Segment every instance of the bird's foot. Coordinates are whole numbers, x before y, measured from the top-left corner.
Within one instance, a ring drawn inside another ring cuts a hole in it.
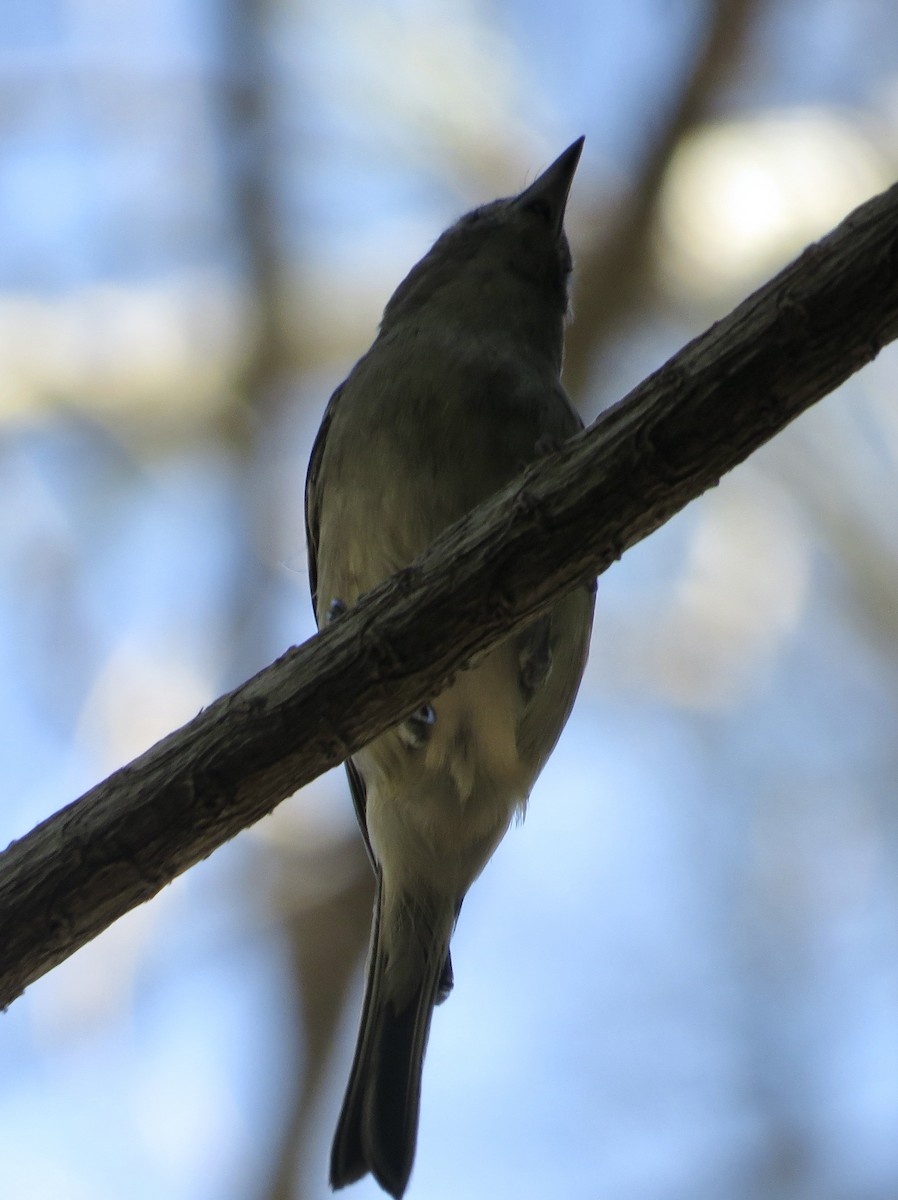
[[[418,749],[424,745],[429,737],[430,731],[436,720],[436,715],[433,706],[428,703],[422,706],[399,726],[400,735],[407,746],[413,749]]]
[[[347,611],[347,606],[345,602],[339,598],[334,597],[329,603],[326,611],[325,620],[325,624],[328,625]]]

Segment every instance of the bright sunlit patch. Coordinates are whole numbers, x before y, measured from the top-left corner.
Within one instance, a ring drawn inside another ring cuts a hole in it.
[[[888,159],[861,124],[831,110],[810,109],[718,124],[701,129],[685,140],[671,164],[662,198],[660,227],[662,276],[670,286],[703,295],[744,289],[775,271],[808,243],[824,234],[853,208],[892,182]]]
[[[78,727],[78,738],[95,754],[101,769],[113,770],[136,757],[179,725],[195,716],[200,709],[211,700],[209,681],[179,658],[174,646],[167,652],[145,650],[134,640],[123,638],[96,679],[84,703]]]
[[[715,709],[737,702],[764,677],[784,640],[792,633],[805,607],[810,575],[807,545],[796,513],[786,494],[758,477],[750,478],[746,468],[740,481],[732,480],[704,502],[679,582],[666,615],[649,640],[661,689],[681,706],[698,709]]]

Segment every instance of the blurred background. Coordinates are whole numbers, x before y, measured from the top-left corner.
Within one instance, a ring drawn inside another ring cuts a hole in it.
[[[0,840],[5,845],[312,631],[301,509],[306,461],[327,397],[369,343],[387,296],[443,228],[468,207],[524,186],[581,132],[588,136],[568,219],[578,270],[566,381],[588,421],[861,201],[891,183],[898,163],[898,5],[884,0],[10,0],[0,27]],[[455,942],[456,992],[434,1018],[412,1197],[658,1200],[892,1200],[898,1192],[898,406],[898,353],[881,357],[601,578],[592,657],[576,711],[529,809],[467,901]],[[358,1015],[372,888],[342,773],[322,778],[32,987],[0,1021],[0,1193],[11,1200],[319,1200]]]

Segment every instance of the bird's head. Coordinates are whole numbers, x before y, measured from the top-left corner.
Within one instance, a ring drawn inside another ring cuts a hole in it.
[[[560,155],[550,167],[518,195],[493,201],[464,215],[442,235],[398,287],[385,308],[381,329],[384,334],[400,324],[419,324],[437,320],[470,333],[502,327],[512,335],[531,337],[536,329],[559,342],[568,305],[568,283],[573,263],[564,229],[565,208],[584,142],[582,136]]]

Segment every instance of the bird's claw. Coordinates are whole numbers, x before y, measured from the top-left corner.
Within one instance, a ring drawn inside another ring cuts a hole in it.
[[[334,597],[329,603],[325,615],[325,624],[328,625],[347,611],[347,605],[342,599]]]
[[[424,745],[428,738],[430,729],[436,721],[436,714],[432,705],[424,704],[400,725],[400,733],[403,739],[410,748],[417,749]]]

